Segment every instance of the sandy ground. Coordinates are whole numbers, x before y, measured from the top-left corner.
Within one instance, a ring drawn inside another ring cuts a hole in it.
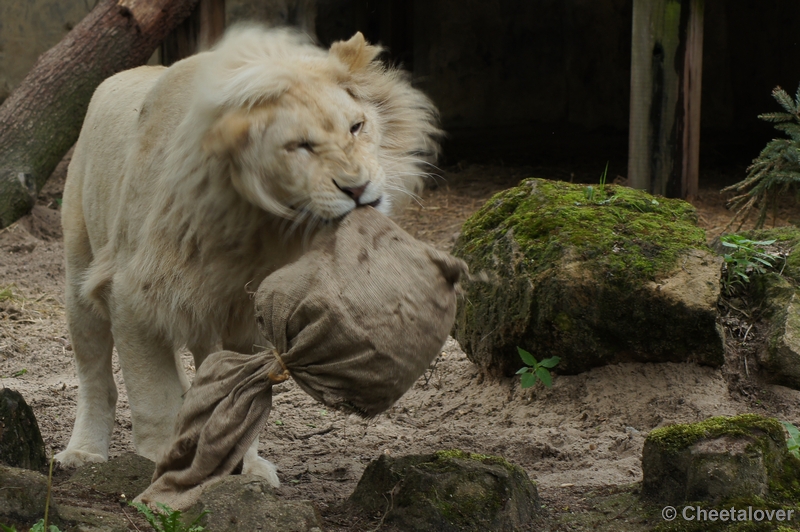
[[[626,484],[641,480],[640,453],[647,431],[670,423],[699,421],[710,416],[757,412],[800,424],[800,392],[761,383],[756,375],[744,376],[728,367],[713,369],[690,364],[623,364],[596,369],[578,376],[556,376],[553,387],[521,390],[516,379],[493,380],[483,375],[467,358],[455,341],[449,340],[433,366],[391,410],[369,422],[324,408],[290,382],[275,387],[274,409],[261,438],[261,454],[277,464],[283,485],[279,491],[283,497],[309,499],[317,504],[331,530],[361,530],[367,523],[337,521],[335,506],[348,498],[367,464],[382,453],[397,455],[431,452],[449,448],[500,455],[522,466],[537,484],[549,512],[581,512],[581,495],[587,488]],[[48,452],[57,452],[66,446],[76,412],[77,383],[64,315],[64,272],[57,206],[64,175],[49,182],[33,215],[0,233],[0,385],[18,390],[32,406],[38,418]],[[494,192],[530,175],[564,178],[565,170],[468,166],[449,169],[434,189],[425,192],[420,205],[410,206],[399,220],[412,234],[443,249],[450,249],[463,220]],[[701,223],[713,237],[721,232],[730,217],[717,190],[703,190],[697,200]],[[129,408],[121,374],[115,360],[115,375],[120,392],[111,455],[132,451]],[[780,210],[777,224],[787,224],[795,212]],[[186,369],[192,371],[190,357],[184,357]]]

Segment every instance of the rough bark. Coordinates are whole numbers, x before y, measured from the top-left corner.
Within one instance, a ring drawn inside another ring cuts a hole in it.
[[[77,139],[89,101],[95,89],[103,80],[117,72],[144,64],[168,33],[190,14],[198,0],[102,0],[60,43],[42,55],[21,84],[0,106],[0,228],[7,226],[31,210],[37,194],[60,160]]]

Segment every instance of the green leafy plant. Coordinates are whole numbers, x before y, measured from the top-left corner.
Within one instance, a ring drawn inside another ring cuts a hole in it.
[[[34,524],[30,530],[30,532],[61,532],[59,528],[54,525],[50,525],[45,529],[45,523],[44,519],[42,519]]]
[[[720,243],[731,251],[723,256],[726,266],[723,283],[725,291],[730,295],[735,289],[737,285],[742,286],[749,282],[751,274],[763,274],[770,268],[774,267],[777,261],[782,257],[766,251],[762,248],[773,244],[776,240],[754,241],[738,234],[730,234],[720,238]]]
[[[787,446],[788,450],[791,454],[797,458],[800,458],[800,430],[791,423],[790,422],[782,421],[781,423],[787,431],[789,435],[787,442]]]
[[[722,189],[722,192],[734,192],[738,194],[730,200],[728,206],[737,211],[729,225],[733,225],[738,220],[740,229],[755,206],[759,206],[759,214],[755,224],[756,229],[764,226],[769,204],[775,205],[777,197],[800,184],[800,86],[793,100],[781,87],[777,87],[772,91],[772,95],[785,111],[758,115],[760,119],[773,123],[776,129],[786,134],[789,138],[772,139],[747,169],[748,175],[743,181]]]
[[[520,357],[526,365],[517,372],[521,377],[521,388],[528,388],[534,386],[537,381],[541,381],[546,387],[552,387],[552,377],[549,370],[555,367],[560,361],[560,357],[555,356],[538,361],[528,352],[518,347],[517,349]]]
[[[181,520],[182,512],[175,510],[164,504],[158,503],[156,504],[160,511],[153,511],[145,504],[134,502],[128,503],[135,508],[141,513],[152,527],[158,532],[202,532],[206,529],[199,523],[202,518],[210,512],[204,510],[188,526]]]

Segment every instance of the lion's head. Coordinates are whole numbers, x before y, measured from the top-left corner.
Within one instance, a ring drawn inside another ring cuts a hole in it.
[[[231,31],[211,54],[200,79],[203,86],[194,105],[203,109],[208,118],[202,141],[204,154],[230,175],[237,192],[252,203],[281,217],[305,220],[333,220],[361,205],[370,205],[387,214],[420,189],[425,167],[438,151],[435,107],[422,93],[412,87],[404,74],[375,60],[382,49],[368,44],[359,32],[349,40],[335,43],[328,52],[315,46],[302,35],[286,30],[267,30],[251,27]]]

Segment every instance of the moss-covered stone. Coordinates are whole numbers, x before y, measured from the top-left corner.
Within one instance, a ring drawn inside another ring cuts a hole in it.
[[[427,455],[414,455],[396,458],[385,455],[369,464],[349,501],[355,508],[377,517],[385,516],[384,522],[394,524],[403,530],[438,531],[490,530],[499,531],[524,529],[534,518],[540,507],[538,494],[535,486],[520,467],[509,463],[502,458],[453,450]]]
[[[487,272],[489,283],[468,283],[466,296],[458,311],[454,335],[474,362],[512,375],[522,365],[515,348],[522,347],[540,358],[561,356],[558,372],[575,373],[604,364],[626,361],[693,361],[713,365],[723,364],[723,347],[716,319],[720,260],[706,247],[704,231],[696,226],[695,209],[684,201],[653,197],[641,191],[609,185],[587,197],[587,186],[530,178],[514,188],[498,194],[465,223],[453,253],[468,262],[472,272]]]
[[[783,428],[777,420],[749,414],[730,417],[714,417],[700,423],[675,425],[653,430],[645,441],[642,460],[643,476],[643,495],[664,504],[679,505],[691,502],[707,503],[718,506],[738,502],[740,507],[746,502],[762,507],[779,508],[789,504],[793,506],[800,495],[800,461],[788,453]]]
[[[763,323],[765,332],[765,343],[758,351],[758,359],[762,369],[762,375],[769,381],[800,390],[800,245],[800,230],[794,226],[741,233],[747,238],[756,241],[766,241],[775,240],[774,246],[788,253],[783,262],[776,263],[774,270],[758,275],[751,275],[751,280],[746,293],[752,307],[759,309],[756,316]]]

